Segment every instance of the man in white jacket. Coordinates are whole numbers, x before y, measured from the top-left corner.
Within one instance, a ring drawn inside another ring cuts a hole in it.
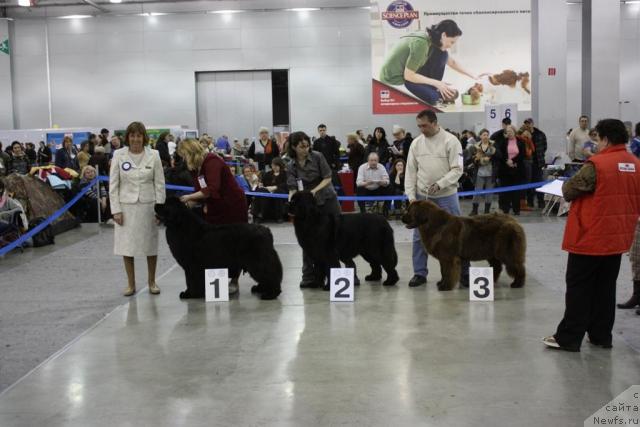
[[[417,125],[422,134],[414,139],[409,150],[405,175],[405,192],[410,203],[419,200],[429,199],[446,211],[454,215],[461,215],[457,191],[458,181],[463,172],[463,157],[461,143],[455,136],[441,128],[438,124],[436,113],[429,110],[424,110],[417,115]],[[414,275],[409,284],[410,288],[426,284],[426,278],[428,273],[427,264],[427,254],[421,241],[419,230],[415,228],[413,238],[413,263]],[[468,288],[468,274],[469,262],[464,260],[462,266],[461,284]]]

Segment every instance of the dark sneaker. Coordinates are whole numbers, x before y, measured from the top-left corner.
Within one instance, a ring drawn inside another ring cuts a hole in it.
[[[427,283],[427,281],[426,277],[418,275],[414,275],[407,285],[410,287],[415,287],[423,285]]]

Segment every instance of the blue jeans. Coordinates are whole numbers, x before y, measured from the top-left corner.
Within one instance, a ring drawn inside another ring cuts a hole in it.
[[[428,104],[434,105],[440,100],[441,96],[440,92],[433,86],[425,84],[418,84],[407,81],[405,81],[405,87],[414,95],[420,99]]]
[[[428,259],[428,255],[422,243],[418,228],[415,228],[413,234],[412,255],[414,274],[426,278],[428,273],[427,263]],[[460,216],[461,214],[458,196],[457,193],[450,196],[428,199],[435,203],[444,210],[453,215]],[[461,260],[461,280],[468,280],[470,262],[467,260]],[[424,197],[420,195],[416,195],[418,200],[424,200]]]

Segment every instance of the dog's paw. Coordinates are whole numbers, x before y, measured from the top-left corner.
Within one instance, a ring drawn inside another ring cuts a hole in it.
[[[325,291],[329,291],[330,289],[330,288],[329,284],[324,284],[326,285],[323,285],[322,289]]]
[[[261,289],[260,285],[255,285],[251,287],[251,293],[261,293],[262,291],[262,287]]]
[[[513,288],[520,288],[524,287],[524,282],[519,282],[521,283],[512,282],[514,283],[511,283],[510,287]]]
[[[437,287],[439,291],[450,291],[454,288],[451,286],[446,284],[442,281],[440,281],[437,283]]]
[[[270,292],[265,292],[260,296],[261,300],[271,300],[275,299],[279,296],[280,292],[281,291],[268,291]]]
[[[354,279],[354,285],[356,286],[360,286],[360,279],[356,276]]]
[[[187,291],[183,291],[179,293],[179,298],[182,299],[188,299],[195,298]]]
[[[366,276],[365,275],[365,280],[368,281],[380,281],[382,277],[381,275],[370,274]]]
[[[392,286],[396,284],[399,280],[399,277],[395,271],[393,273],[389,275],[388,273],[387,278],[383,283],[383,286]]]

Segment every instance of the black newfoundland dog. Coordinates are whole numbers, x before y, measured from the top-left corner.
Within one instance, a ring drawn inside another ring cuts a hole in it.
[[[166,238],[172,254],[178,263],[185,271],[187,289],[180,293],[180,298],[203,298],[205,294],[204,269],[227,268],[231,277],[234,271],[246,270],[258,284],[252,287],[251,292],[260,294],[263,300],[276,299],[280,293],[283,271],[279,257],[273,246],[273,238],[269,229],[263,226],[248,224],[213,225],[207,223],[183,204],[178,198],[169,197],[164,205],[155,205],[156,217],[166,225]]]
[[[382,215],[363,213],[334,216],[322,213],[316,203],[314,195],[308,191],[302,191],[294,194],[290,203],[290,214],[294,220],[295,233],[299,244],[314,262],[315,283],[311,287],[323,287],[326,291],[330,288],[325,281],[329,276],[330,268],[339,268],[341,260],[347,268],[353,268],[355,285],[359,285],[354,258],[360,254],[372,267],[371,273],[365,277],[365,281],[379,281],[382,277],[381,267],[386,271],[387,277],[382,285],[389,286],[395,285],[399,279],[396,269],[398,258],[395,248],[393,230]]]

